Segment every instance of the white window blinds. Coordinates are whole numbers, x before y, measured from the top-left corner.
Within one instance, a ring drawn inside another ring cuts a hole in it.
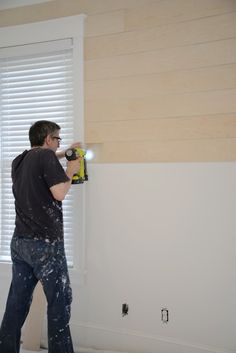
[[[14,229],[15,213],[10,172],[12,160],[26,149],[30,148],[28,136],[29,127],[37,120],[51,120],[61,125],[62,148],[68,146],[74,139],[73,87],[73,52],[72,39],[42,43],[0,49],[0,127],[1,131],[0,144],[0,162],[1,166],[0,181],[1,194],[0,213],[0,261],[10,261],[10,242]],[[64,216],[65,246],[69,265],[73,265],[73,192],[70,192],[63,204]]]

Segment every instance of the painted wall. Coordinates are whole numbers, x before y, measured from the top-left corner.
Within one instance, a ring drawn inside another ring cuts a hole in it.
[[[87,186],[87,274],[84,285],[73,285],[74,295],[72,322],[73,335],[76,345],[144,353],[188,353],[213,352],[228,353],[236,351],[235,329],[236,325],[235,299],[236,287],[234,279],[235,265],[235,182],[236,122],[235,113],[236,63],[235,58],[236,4],[234,0],[171,0],[160,1],[140,0],[60,0],[0,12],[0,26],[7,26],[81,13],[87,13],[85,52],[86,142],[96,150],[96,163],[89,165],[90,180]],[[1,280],[3,291],[0,302],[1,314],[9,282],[7,274]],[[170,312],[170,322],[164,325],[160,319],[160,309],[166,306]],[[121,305],[125,302],[129,303],[130,311],[127,317],[121,316]]]
[[[88,233],[87,254],[88,274],[85,286],[74,292],[74,307],[72,321],[81,343],[89,346],[102,347],[141,353],[163,353],[236,352],[235,330],[236,324],[236,309],[235,305],[236,285],[234,280],[236,239],[235,234],[236,220],[234,207],[236,195],[235,185],[236,163],[224,163],[160,164],[141,164],[94,165],[90,167],[91,181],[88,185],[87,196],[88,217],[87,228]],[[171,314],[169,324],[162,324],[160,310],[166,306]],[[130,308],[128,316],[121,317],[121,303],[128,303]]]
[[[236,163],[228,163],[110,164],[95,164],[89,166],[90,181],[87,185],[87,239],[86,254],[87,274],[82,285],[77,286],[73,278],[73,306],[71,324],[75,345],[111,349],[119,351],[147,353],[231,353],[236,351],[235,329],[236,325],[236,285],[234,280],[236,263],[235,254],[236,241],[235,232],[236,225],[235,208],[236,191],[235,187],[236,171]],[[1,280],[0,313],[2,314],[9,283],[9,274],[1,267]],[[161,311],[162,307],[168,307],[171,319],[167,325],[161,322]],[[129,303],[129,315],[122,318],[121,311],[122,303]],[[42,341],[46,341],[46,322],[45,320]]]

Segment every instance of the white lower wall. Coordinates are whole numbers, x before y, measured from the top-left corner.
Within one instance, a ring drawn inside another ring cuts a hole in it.
[[[124,351],[148,353],[191,353],[212,352],[225,353],[236,352],[236,308],[235,304],[236,292],[235,276],[236,260],[235,252],[236,246],[235,230],[236,226],[235,207],[236,193],[236,163],[190,163],[188,164],[143,164],[89,165],[89,181],[87,185],[87,237],[86,252],[87,275],[83,285],[73,285],[74,298],[71,324],[75,345]],[[159,313],[163,307],[168,307],[171,319],[168,324],[162,324]],[[121,305],[125,302],[129,304],[129,315],[124,318],[121,314]],[[1,307],[5,294],[1,294]]]

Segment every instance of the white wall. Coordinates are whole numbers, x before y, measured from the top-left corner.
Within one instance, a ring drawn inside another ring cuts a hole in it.
[[[235,275],[236,259],[235,255],[236,241],[235,233],[236,225],[235,209],[236,191],[235,187],[236,173],[236,163],[218,163],[154,164],[119,164],[89,165],[89,179],[87,186],[87,275],[84,284],[79,287],[74,286],[73,314],[71,323],[74,339],[76,345],[144,353],[191,353],[210,352],[227,353],[236,351],[235,329],[236,325],[236,308],[235,304],[236,292]],[[163,324],[160,319],[160,311],[162,307],[168,307],[170,314],[169,324]],[[130,309],[129,315],[123,318],[121,314],[121,304],[128,302]],[[1,279],[1,287],[4,293],[1,297],[1,309],[9,281]]]
[[[221,352],[236,351],[235,329],[236,325],[236,311],[235,300],[236,294],[235,273],[236,259],[235,255],[236,241],[235,233],[236,225],[235,209],[236,191],[235,187],[236,173],[236,163],[201,163],[196,164],[168,164],[94,165],[89,168],[90,180],[87,186],[87,229],[88,233],[87,254],[87,284],[74,294],[74,312],[72,321],[79,325],[78,330],[82,335],[80,344],[85,345],[93,345],[108,348],[148,352],[190,352],[192,344],[195,350],[201,351],[200,347],[210,346],[210,351]],[[160,319],[160,309],[166,306],[170,312],[170,322],[164,325]],[[124,301],[130,305],[130,314],[126,317],[121,317],[121,305]],[[146,347],[144,351],[142,345],[143,341]]]

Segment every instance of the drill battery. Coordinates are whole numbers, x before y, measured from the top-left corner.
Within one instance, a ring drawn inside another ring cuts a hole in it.
[[[65,155],[65,156],[68,161],[75,160],[80,157],[81,157],[80,164],[80,168],[78,172],[79,173],[74,174],[72,180],[72,184],[79,184],[83,183],[88,180],[87,168],[86,157],[85,159],[86,153],[86,151],[82,149],[78,148],[70,148],[66,150]]]

